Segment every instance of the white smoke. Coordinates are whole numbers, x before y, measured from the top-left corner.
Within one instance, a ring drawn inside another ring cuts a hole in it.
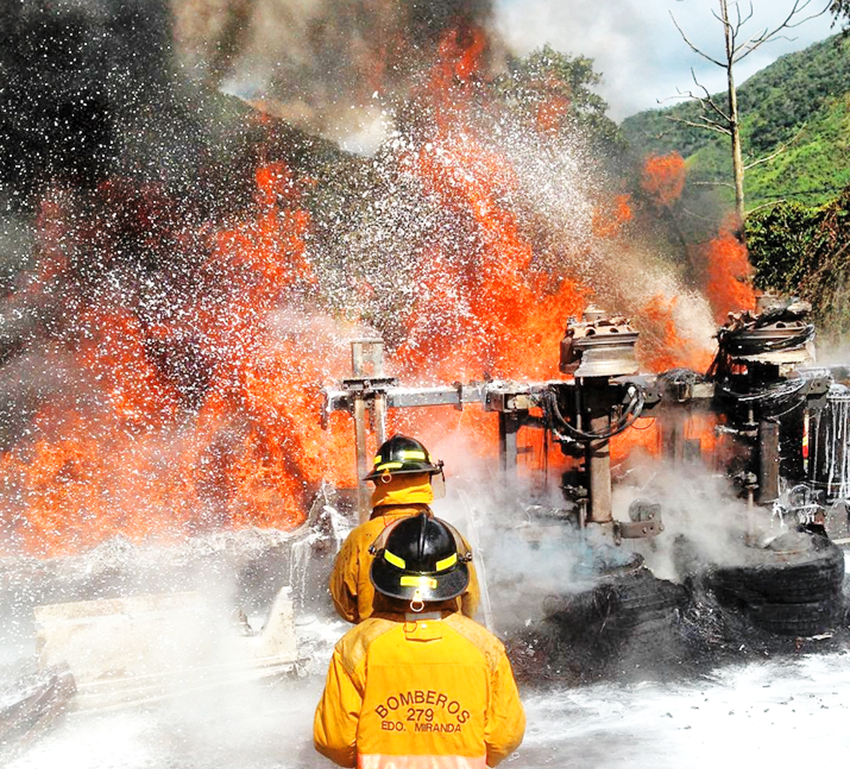
[[[632,481],[614,486],[613,506],[615,519],[629,521],[629,505],[638,500],[660,505],[664,531],[656,537],[648,540],[633,540],[630,545],[644,556],[653,573],[660,578],[680,581],[688,564],[681,561],[682,557],[695,558],[702,564],[728,565],[744,562],[746,542],[770,536],[772,527],[774,537],[784,525],[780,520],[773,521],[769,509],[749,507],[727,477],[712,472],[705,466],[696,462],[675,464],[646,456],[642,463],[635,457],[635,471]]]

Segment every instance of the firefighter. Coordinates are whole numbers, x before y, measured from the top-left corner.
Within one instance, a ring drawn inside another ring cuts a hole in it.
[[[329,582],[330,592],[337,612],[344,619],[355,624],[371,616],[374,592],[369,575],[372,558],[369,548],[385,527],[397,520],[420,513],[433,514],[429,506],[435,497],[431,479],[437,477],[438,485],[443,488],[443,462],[433,459],[423,444],[413,438],[397,434],[381,445],[374,459],[373,470],[363,479],[372,481],[375,487],[372,497],[372,511],[370,519],[357,527],[349,534],[337,555]],[[458,600],[460,610],[470,618],[475,615],[479,599],[479,587],[474,569],[470,563],[469,587]]]
[[[374,769],[405,767],[476,769],[494,767],[514,751],[523,739],[525,718],[512,670],[502,643],[485,628],[457,611],[456,599],[468,587],[470,554],[461,536],[447,523],[424,512],[393,522],[380,536],[370,572],[376,593],[373,615],[348,631],[336,645],[328,671],[325,689],[314,716],[314,744],[317,750],[340,766]]]

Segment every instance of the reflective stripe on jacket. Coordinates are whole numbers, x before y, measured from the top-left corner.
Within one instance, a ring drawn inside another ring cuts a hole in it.
[[[486,769],[484,757],[476,758],[468,758],[457,756],[395,756],[373,755],[368,756],[358,755],[357,769]]]
[[[524,734],[525,718],[510,665],[501,642],[480,625],[456,612],[443,616],[421,616],[415,620],[375,616],[352,628],[337,644],[329,668],[325,689],[314,718],[314,742],[317,750],[341,766],[365,769],[483,769],[484,765],[494,767],[516,749]]]
[[[334,564],[329,583],[330,592],[337,612],[343,619],[356,624],[372,615],[375,592],[369,576],[373,556],[368,552],[371,545],[387,525],[397,520],[425,511],[431,514],[430,507],[421,505],[377,507],[371,519],[361,524],[351,531],[341,547]],[[480,597],[478,582],[472,561],[469,565],[469,584],[466,591],[458,601],[458,608],[465,616],[474,617]]]

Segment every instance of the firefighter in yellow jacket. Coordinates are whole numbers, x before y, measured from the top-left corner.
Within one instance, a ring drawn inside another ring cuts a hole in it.
[[[317,750],[340,766],[362,769],[482,769],[495,766],[517,749],[524,735],[525,718],[512,671],[502,643],[482,626],[457,612],[455,601],[468,584],[468,554],[460,535],[447,523],[424,513],[396,521],[381,536],[370,572],[377,592],[374,615],[348,631],[335,647],[324,690],[314,717],[314,743]]]
[[[330,591],[337,613],[348,622],[357,623],[371,616],[374,593],[369,574],[373,556],[368,550],[385,527],[396,521],[422,512],[432,515],[429,504],[435,498],[431,480],[435,476],[443,477],[443,461],[433,459],[422,443],[412,438],[398,434],[383,443],[375,456],[373,470],[364,478],[375,483],[371,518],[351,531],[337,555],[329,582]],[[474,567],[469,563],[470,576],[468,589],[457,600],[458,607],[466,616],[474,617],[479,600],[479,589]]]

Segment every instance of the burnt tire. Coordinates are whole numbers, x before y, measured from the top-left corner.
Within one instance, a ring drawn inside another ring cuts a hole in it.
[[[780,603],[753,605],[747,608],[746,613],[754,625],[766,631],[779,635],[806,637],[818,634],[831,627],[842,618],[845,603],[832,599],[827,600],[803,603]]]
[[[774,547],[754,549],[748,554],[749,563],[743,566],[715,567],[706,574],[706,585],[725,603],[739,602],[745,605],[768,604],[803,604],[835,601],[842,593],[845,566],[843,551],[826,537],[799,532],[794,532],[776,539]]]
[[[665,580],[657,579],[649,570],[644,569],[621,581],[614,588],[614,611],[613,628],[624,633],[645,626],[658,627],[666,623],[670,623],[675,616],[675,610],[684,604],[687,594],[682,586]]]
[[[546,662],[531,675],[585,682],[634,673],[642,676],[653,670],[669,670],[669,661],[681,655],[680,610],[687,598],[683,586],[656,578],[643,564],[638,565],[633,563],[618,573],[599,576],[593,586],[575,593],[550,596],[544,603],[544,620],[531,630],[537,638],[525,645],[540,652]]]
[[[714,567],[705,574],[704,586],[710,589],[721,606],[739,613],[756,628],[774,635],[804,637],[825,632],[844,620],[846,601],[843,590],[845,574],[843,551],[826,537],[806,532],[790,532],[775,539],[768,547],[748,550],[746,566]]]
[[[583,640],[590,644],[608,639],[614,644],[642,629],[646,630],[672,626],[677,610],[686,601],[686,593],[683,587],[674,583],[657,579],[645,566],[614,577],[605,577],[593,588],[574,595],[551,597],[544,606],[548,624],[561,628],[562,634],[576,641]]]

